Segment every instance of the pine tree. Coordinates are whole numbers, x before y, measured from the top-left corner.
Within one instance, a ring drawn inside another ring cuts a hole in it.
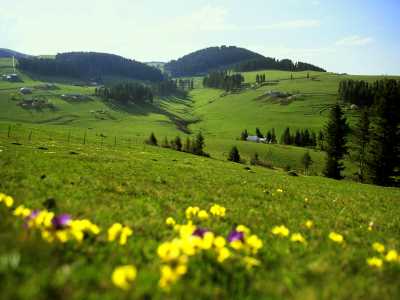
[[[261,132],[259,128],[256,128],[256,136],[259,138],[263,138],[264,137]]]
[[[182,151],[182,145],[181,138],[178,136],[177,136],[174,141],[174,146],[175,150],[180,151]]]
[[[153,132],[152,132],[149,138],[146,142],[146,143],[150,145],[157,146],[158,144],[157,140]]]
[[[271,131],[268,131],[265,137],[266,137],[267,142],[270,143],[272,142],[272,135]]]
[[[272,127],[271,134],[271,142],[272,144],[276,144],[277,142],[277,138],[275,133],[275,129],[273,128]]]
[[[292,138],[291,136],[289,127],[287,127],[284,132],[281,138],[281,144],[289,145],[292,144]]]
[[[367,167],[369,179],[375,184],[386,186],[393,184],[392,176],[395,176],[395,170],[399,168],[400,164],[400,135],[399,131],[400,121],[400,109],[398,102],[400,91],[400,83],[394,80],[385,80],[381,85],[377,93],[374,106],[375,116],[372,121],[371,132],[370,136],[371,140],[368,148]]]
[[[308,151],[303,155],[303,156],[301,161],[303,166],[304,166],[304,171],[305,175],[308,175],[308,172],[310,167],[313,163],[313,161]]]
[[[191,142],[190,138],[188,137],[187,136],[183,149],[184,152],[190,153],[192,149]]]
[[[195,140],[193,144],[192,142],[193,153],[197,155],[203,155],[204,153],[203,149],[204,147],[204,138],[201,132],[200,131],[197,135]]]
[[[360,181],[363,182],[365,181],[365,172],[367,157],[367,147],[369,143],[370,133],[370,125],[369,114],[367,109],[362,109],[360,117],[355,129],[355,160],[358,164],[359,169],[358,174]]]
[[[327,156],[324,174],[327,177],[335,179],[343,179],[341,172],[344,168],[342,161],[345,154],[347,154],[346,139],[346,135],[348,131],[348,127],[346,119],[341,109],[339,104],[337,102],[331,110],[329,120],[326,126],[326,148]]]
[[[258,73],[256,76],[256,83],[260,83],[260,77]]]
[[[246,141],[248,137],[248,133],[246,128],[241,134],[241,140]]]
[[[228,158],[228,160],[234,162],[239,163],[240,161],[240,156],[238,148],[235,146],[233,146],[230,151]]]
[[[318,136],[318,146],[320,150],[324,151],[325,149],[325,145],[324,140],[325,142],[325,136],[323,131],[321,130],[320,129]]]

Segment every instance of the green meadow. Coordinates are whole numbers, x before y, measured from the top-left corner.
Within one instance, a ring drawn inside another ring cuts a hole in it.
[[[122,106],[94,97],[94,87],[76,86],[66,80],[54,79],[57,89],[44,90],[37,87],[44,83],[19,72],[23,82],[13,83],[0,80],[0,192],[15,198],[12,209],[0,203],[0,296],[5,299],[346,299],[396,299],[400,297],[400,259],[387,256],[390,250],[399,250],[400,208],[398,204],[400,190],[356,183],[350,180],[336,181],[321,177],[325,156],[321,151],[277,144],[270,145],[239,141],[240,134],[245,128],[254,135],[256,126],[264,133],[275,127],[278,139],[287,126],[293,131],[307,128],[316,132],[324,127],[330,107],[336,100],[339,81],[350,78],[374,81],[380,76],[355,76],[313,72],[294,73],[267,70],[243,73],[248,89],[228,95],[221,90],[202,88],[201,78],[195,78],[195,89],[184,99],[174,97],[159,99],[145,106]],[[226,246],[231,256],[219,262],[217,246],[188,255],[187,270],[169,285],[168,289],[160,287],[160,269],[166,263],[158,253],[158,246],[177,237],[178,233],[165,223],[170,216],[179,224],[186,224],[185,210],[191,205],[208,211],[208,218],[192,217],[193,224],[226,238],[237,225],[246,225],[262,242],[262,247],[251,254]],[[56,214],[67,213],[74,218],[90,220],[102,229],[97,236],[89,235],[80,243],[72,239],[62,242],[43,240],[43,227],[27,227],[23,219],[13,215],[13,209],[22,204],[33,210],[46,208]],[[203,133],[209,158],[143,144],[152,131],[159,141]],[[120,265],[135,265],[137,275],[128,291],[119,289],[112,277],[113,271]],[[107,239],[108,227],[117,222],[130,227],[133,232],[124,246]],[[45,98],[54,107],[39,110],[22,108],[17,102],[33,97]],[[233,145],[238,146],[241,155],[248,163],[238,164],[227,162],[227,154]],[[307,150],[314,161],[310,176],[304,176],[300,160]],[[250,158],[256,151],[264,161],[272,162],[273,170],[249,165]],[[270,91],[285,92],[295,96],[287,102],[268,97]],[[210,209],[214,203],[227,208],[225,217],[213,216]],[[63,100],[62,94],[81,94],[89,97],[81,101]],[[9,60],[0,58],[0,73],[13,72]],[[357,111],[344,106],[347,119],[352,123],[359,117]],[[256,74],[264,74],[270,82],[262,86],[255,86]],[[357,167],[347,159],[345,176],[350,178]],[[288,229],[289,234],[273,234],[272,229],[282,224]],[[20,95],[20,87],[33,87],[33,95]],[[371,247],[377,241],[386,247],[379,253]],[[297,171],[298,176],[290,176],[285,170],[288,166]],[[373,257],[382,262],[382,266],[366,263]],[[331,233],[340,234],[344,241],[329,238]],[[245,263],[249,255],[257,261],[251,266]],[[293,233],[299,233],[304,240],[293,240]]]

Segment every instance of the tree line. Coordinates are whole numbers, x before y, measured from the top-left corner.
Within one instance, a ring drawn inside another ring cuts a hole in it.
[[[287,71],[311,71],[326,72],[326,70],[314,65],[307,63],[302,62],[298,62],[294,63],[291,59],[284,59],[280,60],[273,58],[267,57],[263,57],[249,60],[236,64],[233,68],[235,71],[240,72],[255,71],[260,70],[271,69]]]
[[[345,155],[351,153],[350,158],[357,163],[359,169],[357,173],[358,179],[362,182],[366,182],[386,186],[397,184],[395,177],[399,175],[400,169],[400,107],[398,104],[400,92],[399,87],[399,81],[391,79],[385,79],[374,82],[374,96],[373,103],[370,107],[366,106],[361,112],[359,120],[354,129],[353,134],[353,144],[348,141],[350,132],[348,124],[343,112],[339,104],[337,104],[332,108],[329,119],[325,129],[326,133],[326,145],[327,159],[324,174],[328,177],[339,179],[343,178],[341,171],[344,171],[343,159]],[[361,100],[354,98],[355,101],[361,102]],[[360,93],[357,97],[361,97]]]
[[[153,103],[153,98],[157,96],[162,97],[173,95],[176,95],[182,97],[187,97],[187,91],[179,88],[177,84],[178,81],[167,79],[162,81],[146,85],[141,83],[135,82],[123,82],[117,83],[107,87],[107,86],[100,87],[95,89],[95,95],[104,99],[112,99],[117,101],[123,104],[127,104],[130,102],[137,104],[142,104],[146,102]]]
[[[230,75],[225,71],[220,71],[218,72],[213,72],[209,74],[205,77],[203,79],[203,86],[213,88],[223,89],[227,91],[235,90],[236,89],[240,88],[242,84],[244,81],[244,77],[240,74],[236,74]]]
[[[126,83],[118,83],[113,85],[109,87],[101,87],[95,89],[95,95],[104,99],[112,99],[117,101],[125,105],[130,103],[141,104],[148,102],[153,103],[153,94],[152,89],[142,84],[134,82],[128,82]]]
[[[344,102],[355,104],[360,107],[370,107],[374,105],[374,101],[379,101],[380,94],[385,93],[386,85],[384,80],[378,80],[372,83],[362,80],[353,80],[344,80],[340,82],[338,92],[338,99]],[[395,93],[394,97],[400,98],[400,81],[393,80],[391,84],[391,93]]]
[[[266,82],[266,75],[264,74],[257,74],[256,77],[256,83],[258,84]]]
[[[301,130],[297,129],[294,134],[291,133],[289,127],[287,127],[283,133],[280,140],[280,143],[286,145],[293,145],[301,147],[316,147],[317,145],[317,138],[319,138],[323,139],[323,136],[322,131],[318,137],[317,136],[315,132],[308,129],[303,129]]]
[[[200,156],[210,157],[210,155],[204,151],[205,141],[204,137],[200,131],[192,140],[190,137],[186,137],[185,142],[181,140],[180,136],[176,136],[174,139],[170,140],[166,137],[164,139],[162,143],[160,144],[154,133],[151,133],[149,137],[145,142],[146,144],[154,146],[160,146],[164,148],[169,148],[177,151],[181,151],[192,154]]]
[[[18,67],[22,70],[33,73],[48,76],[62,76],[76,78],[86,80],[92,80],[101,82],[103,76],[120,76],[135,79],[155,82],[162,81],[164,77],[159,69],[147,65],[133,60],[127,59],[117,55],[91,52],[73,52],[57,54],[54,59],[32,57],[20,58],[18,61]]]

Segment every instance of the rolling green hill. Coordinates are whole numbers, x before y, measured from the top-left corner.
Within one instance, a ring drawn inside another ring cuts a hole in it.
[[[123,106],[93,96],[95,87],[62,83],[50,84],[34,79],[26,73],[18,71],[21,82],[0,81],[0,192],[12,196],[15,203],[8,208],[10,199],[0,193],[0,277],[1,295],[6,299],[120,299],[350,299],[397,299],[400,295],[398,284],[400,259],[394,257],[394,250],[399,251],[400,212],[398,202],[400,190],[356,183],[349,180],[337,181],[320,177],[326,154],[316,150],[309,150],[314,163],[309,177],[302,175],[301,158],[307,149],[293,146],[261,144],[239,141],[241,131],[246,129],[254,135],[256,126],[264,132],[274,127],[279,138],[285,128],[319,130],[324,126],[330,106],[336,102],[339,82],[343,79],[377,80],[378,76],[354,76],[320,72],[292,72],[264,70],[243,73],[246,88],[232,93],[202,87],[202,77],[194,77],[194,88],[186,98],[170,97],[155,99],[153,104]],[[152,131],[159,141],[203,133],[209,158],[143,144]],[[33,216],[22,218],[13,210],[21,204],[34,211],[48,209],[59,217],[65,212],[76,220],[65,227]],[[239,224],[251,229],[234,245],[227,238]],[[225,159],[234,144],[248,164],[230,163]],[[275,169],[248,165],[249,159],[256,152]],[[205,236],[200,240],[191,236],[200,234],[206,229],[216,234],[208,247]],[[0,59],[0,73],[6,74],[12,71],[10,59]],[[128,290],[124,290],[124,273],[117,267],[129,264]],[[347,118],[352,122],[358,117],[358,112],[344,105]],[[117,231],[117,241],[111,235],[119,226],[117,222],[132,229],[132,236],[125,226],[124,235]],[[190,215],[186,209],[197,205],[207,213]],[[357,168],[346,160],[346,176],[350,178]],[[266,83],[256,84],[256,74],[266,74]],[[290,176],[283,168],[296,169],[298,176]],[[24,95],[19,92],[22,87],[30,88],[33,93]],[[186,226],[170,228],[173,220]],[[225,216],[220,215],[221,208],[214,203],[226,208]],[[138,273],[132,275],[132,264]]]

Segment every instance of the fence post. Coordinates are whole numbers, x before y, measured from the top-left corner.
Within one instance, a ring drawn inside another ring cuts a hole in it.
[[[117,137],[115,135],[114,147],[116,147],[117,141]]]
[[[70,139],[71,135],[70,130],[68,133],[67,142],[70,143]]]
[[[9,125],[8,130],[8,138],[10,138],[11,134],[11,125]]]
[[[28,140],[31,141],[32,137],[32,130],[31,130],[28,137]]]
[[[86,143],[86,130],[84,134],[83,145],[87,144]]]

